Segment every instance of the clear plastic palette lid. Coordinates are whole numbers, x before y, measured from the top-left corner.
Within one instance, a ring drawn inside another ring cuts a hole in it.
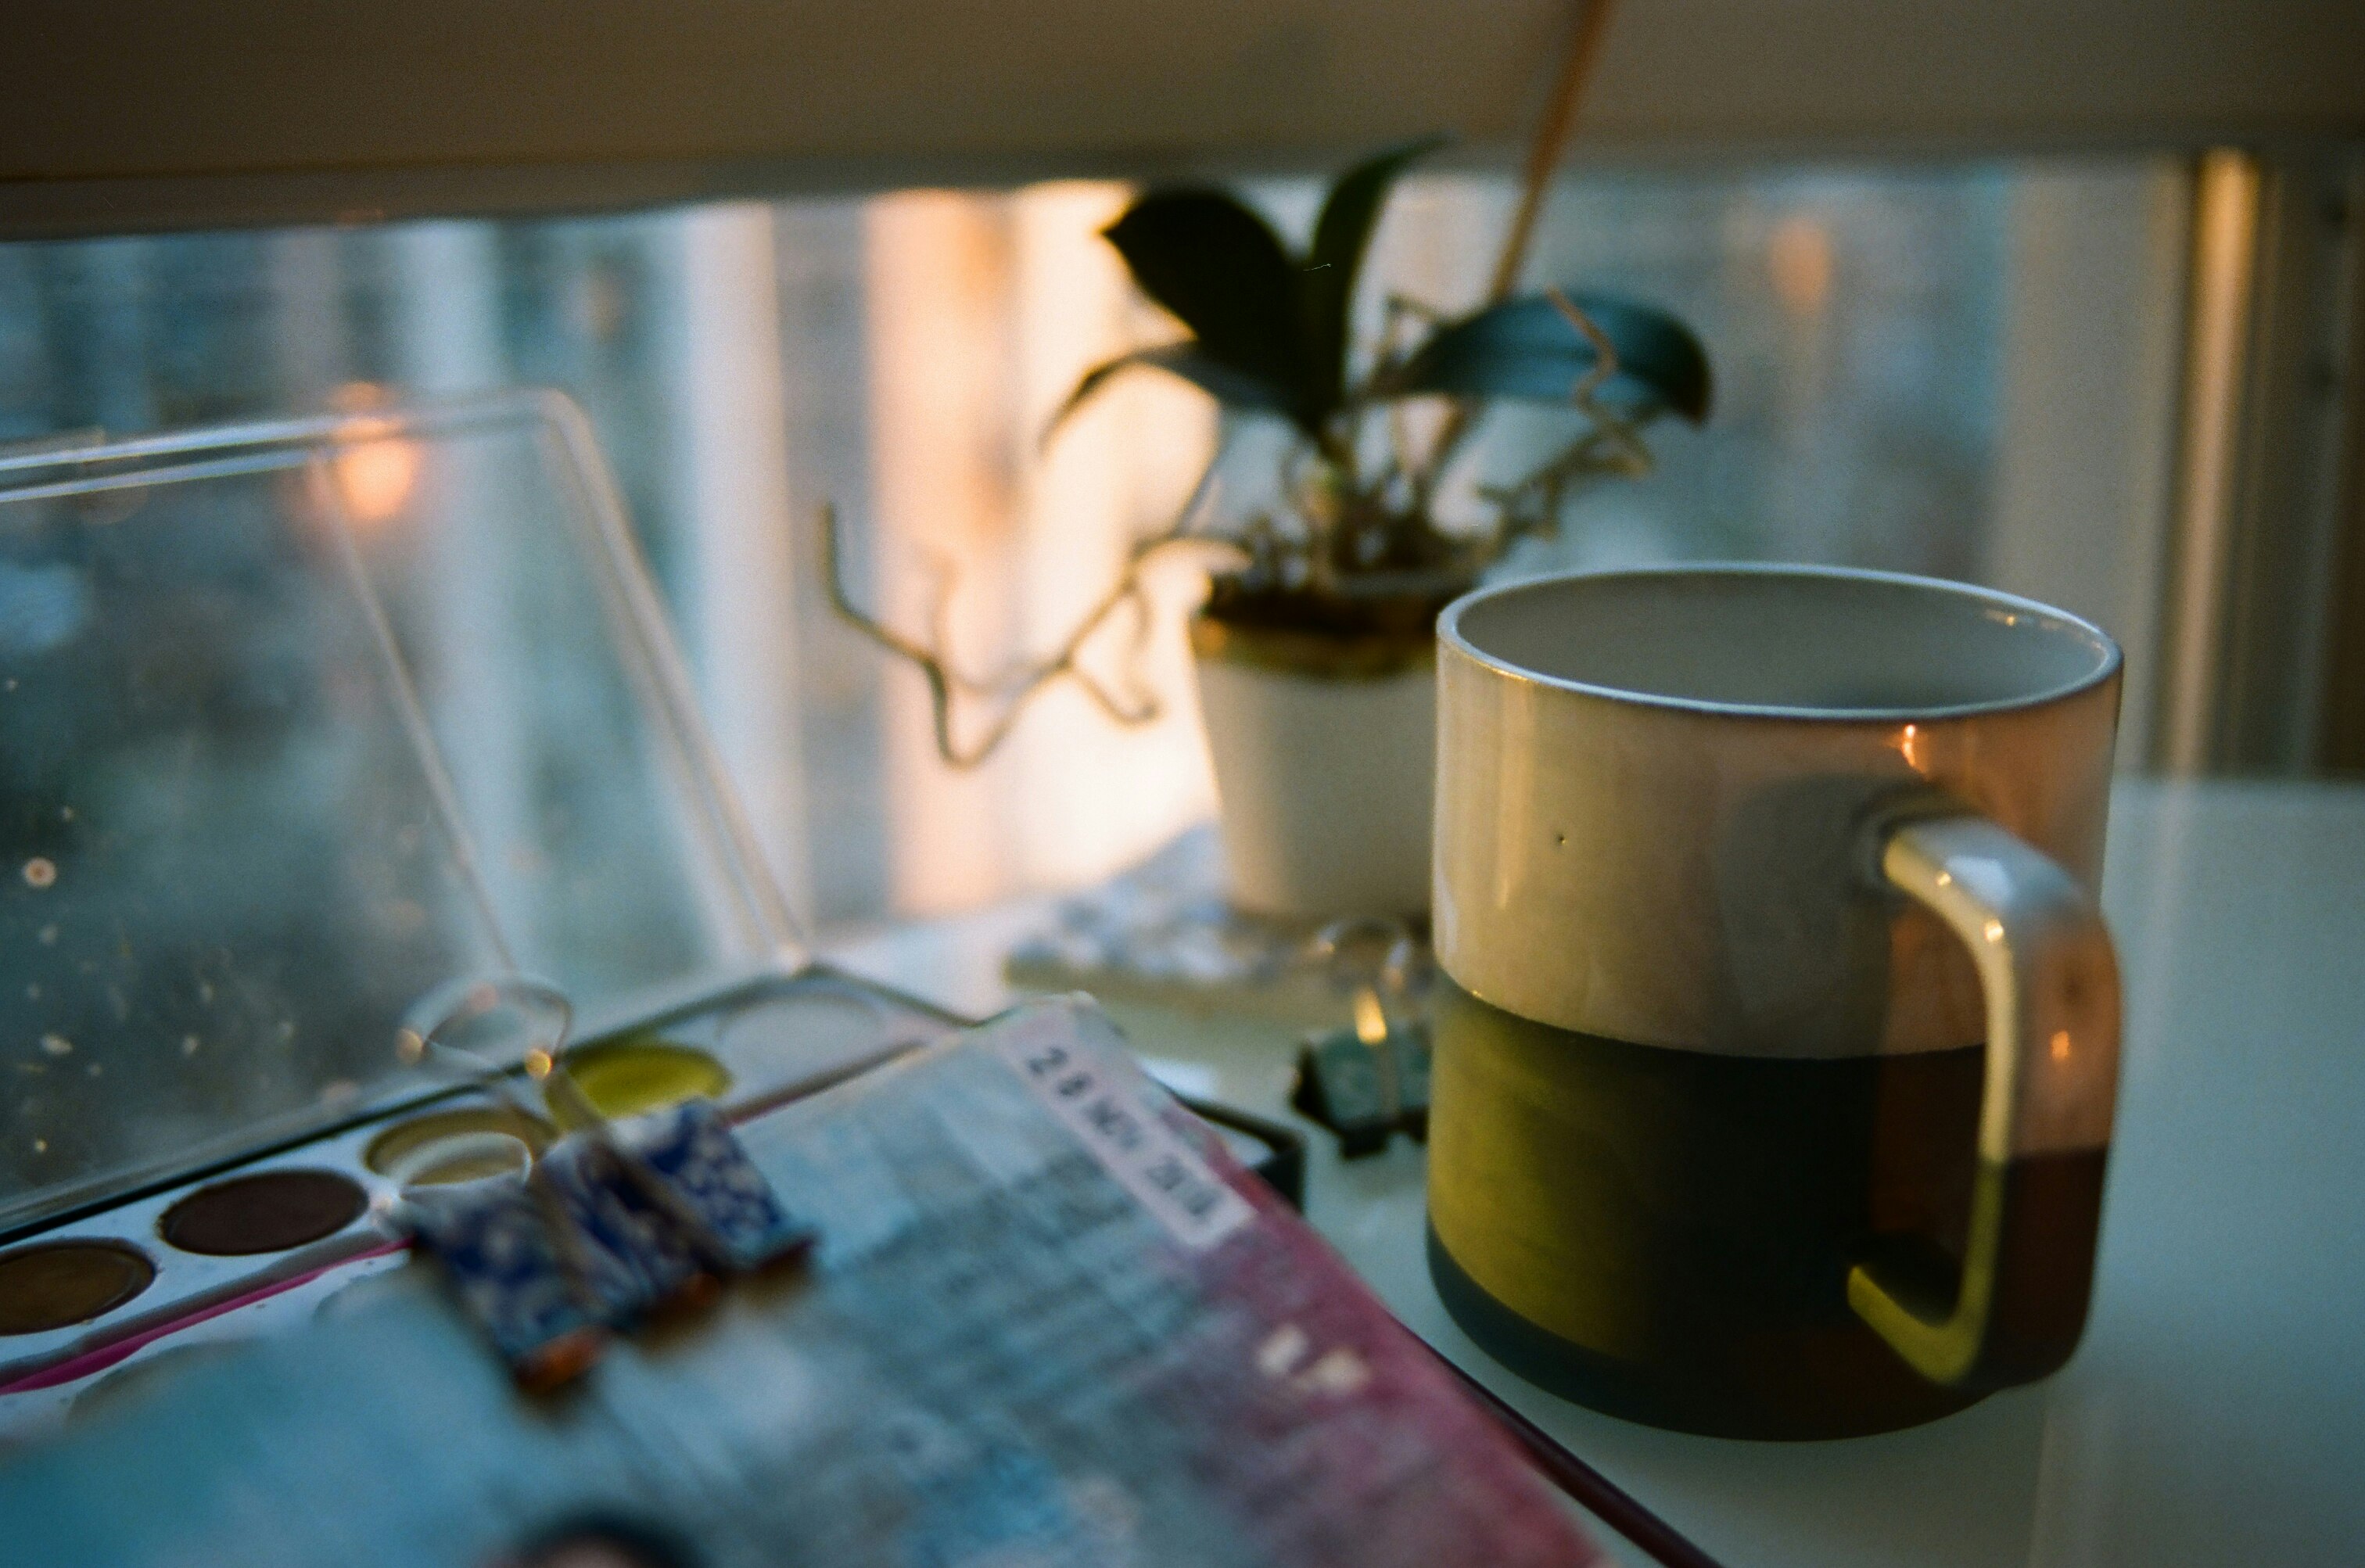
[[[408,1003],[457,975],[518,969],[558,980],[593,1028],[696,978],[790,961],[796,935],[723,783],[607,470],[578,409],[554,393],[515,395],[0,455],[0,1232],[248,1148],[325,1126],[429,1088],[396,1057],[394,1032]]]

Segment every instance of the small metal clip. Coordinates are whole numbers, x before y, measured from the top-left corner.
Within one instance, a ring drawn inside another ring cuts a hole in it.
[[[1400,921],[1362,918],[1336,923],[1317,935],[1310,951],[1314,958],[1328,966],[1333,979],[1351,988],[1354,1020],[1349,1027],[1307,1035],[1299,1051],[1292,1106],[1338,1135],[1342,1158],[1355,1159],[1382,1151],[1397,1131],[1421,1142],[1426,1137],[1429,1099],[1429,1047],[1427,1023],[1418,1016],[1414,980],[1419,948]],[[1377,965],[1351,963],[1356,952],[1369,952],[1373,937],[1386,942]]]

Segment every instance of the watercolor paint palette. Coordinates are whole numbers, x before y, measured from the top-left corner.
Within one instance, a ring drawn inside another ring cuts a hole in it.
[[[562,991],[577,1021],[565,1058],[594,1106],[619,1116],[702,1093],[744,1118],[945,1033],[950,1020],[815,965],[725,774],[633,530],[583,413],[556,394],[529,391],[0,454],[0,1436],[25,1433],[151,1366],[309,1316],[399,1257],[384,1219],[401,1183],[477,1174],[564,1129],[402,1058],[399,1030],[418,1000],[471,977],[532,974]],[[486,1065],[514,1073],[531,1043],[518,1039]]]
[[[143,1364],[198,1348],[248,1339],[307,1323],[339,1292],[402,1260],[405,1249],[388,1217],[403,1183],[463,1180],[488,1172],[472,1165],[468,1135],[488,1126],[512,1132],[538,1149],[560,1136],[562,1117],[529,1120],[514,1107],[465,1086],[432,1093],[337,1132],[109,1205],[0,1250],[0,1440],[40,1433],[86,1397],[106,1401],[111,1380],[140,1381]],[[620,1119],[700,1094],[714,1099],[732,1121],[748,1121],[952,1034],[958,1024],[933,1010],[835,971],[815,967],[797,975],[758,978],[578,1045],[566,1053],[577,1081],[602,1114]],[[439,1147],[457,1157],[438,1165]]]

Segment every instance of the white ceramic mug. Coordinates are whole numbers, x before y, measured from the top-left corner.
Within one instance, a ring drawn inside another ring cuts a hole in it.
[[[1835,568],[1684,567],[1551,578],[1471,594],[1440,617],[1434,923],[1441,970],[1431,1124],[1431,1263],[1442,1295],[1472,1335],[1530,1376],[1602,1408],[1666,1426],[1745,1436],[1835,1436],[1911,1424],[2055,1369],[2074,1347],[2086,1310],[2115,1086],[2119,998],[2113,948],[2095,912],[2121,666],[2108,635],[2057,610],[1961,585]]]

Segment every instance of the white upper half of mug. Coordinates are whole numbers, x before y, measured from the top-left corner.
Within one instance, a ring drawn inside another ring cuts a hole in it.
[[[1935,919],[1879,888],[1872,825],[1886,811],[1957,808],[1985,814],[2052,857],[2091,890],[2098,882],[2121,669],[2117,645],[2090,622],[2031,601],[1956,583],[1836,568],[1719,565],[1565,576],[1479,590],[1440,616],[1435,919],[1439,960],[1458,984],[1490,1002],[1539,1023],[1634,1042],[1746,1055],[1833,1057],[1967,1046],[1983,1035],[1979,987],[1967,958]]]
[[[1963,717],[2040,703],[2103,682],[2118,672],[2121,654],[2106,633],[2080,619],[2036,602],[1963,584],[1882,572],[1800,566],[1706,565],[1557,576],[1479,590],[1451,605],[1439,621],[1440,644],[1513,677],[1621,701],[1738,717],[1895,722]]]

